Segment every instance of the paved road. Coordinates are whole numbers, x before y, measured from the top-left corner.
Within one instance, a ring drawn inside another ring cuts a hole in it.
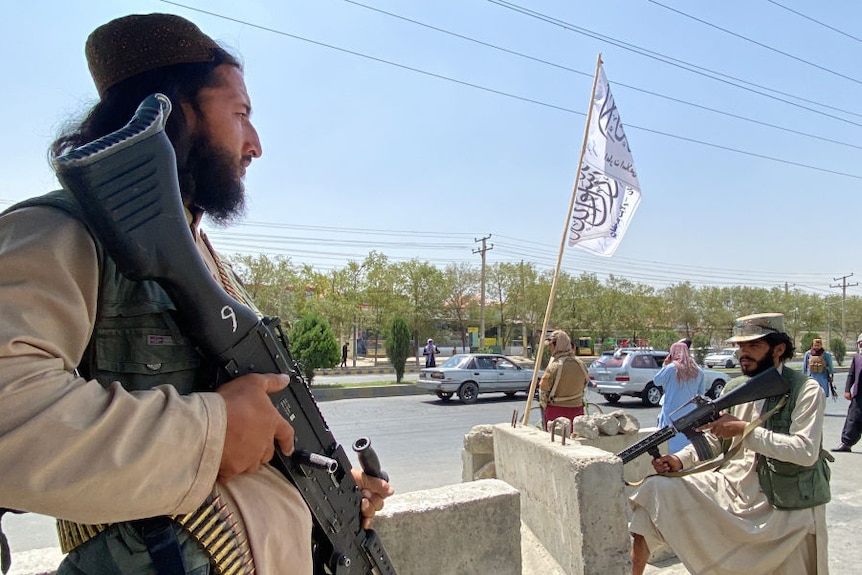
[[[481,396],[476,404],[467,406],[455,401],[445,403],[430,395],[323,401],[319,406],[335,435],[346,445],[358,436],[368,436],[379,453],[383,467],[389,472],[399,493],[461,482],[460,454],[463,436],[473,425],[511,421],[513,410],[523,411],[523,395],[511,401],[498,396]],[[862,453],[838,454],[832,469],[833,501],[826,507],[830,536],[830,565],[832,575],[855,575],[862,564],[862,546],[858,545],[858,532],[862,531]],[[51,520],[42,516],[24,515],[3,519],[14,552],[21,558],[22,551],[56,547],[56,541]],[[827,415],[824,427],[826,448],[837,443],[846,410],[847,401],[827,402]],[[653,425],[658,409],[643,407],[638,400],[624,399],[619,406],[633,414],[646,426]],[[678,563],[660,567],[650,567],[649,574],[674,575],[687,573]],[[27,575],[37,571],[13,567],[9,575]],[[592,398],[606,411],[616,409],[605,404],[591,391]]]

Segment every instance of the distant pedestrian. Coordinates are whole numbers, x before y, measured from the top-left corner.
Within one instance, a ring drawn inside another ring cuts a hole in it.
[[[689,352],[692,344],[692,340],[687,337],[679,340],[677,343],[681,343],[686,345],[687,349]],[[672,354],[669,353],[666,357],[663,363],[663,366],[671,365],[670,364],[672,361]]]
[[[342,347],[342,359],[340,367],[346,367],[347,365],[348,348],[349,344],[348,343],[344,343]]]
[[[844,397],[850,402],[844,426],[841,435],[841,444],[831,451],[838,452],[850,452],[852,447],[862,438],[862,397],[859,393],[859,384],[862,377],[862,333],[857,338],[857,352],[853,357],[850,364],[846,381]]]
[[[660,387],[665,391],[662,400],[662,408],[658,418],[658,427],[661,428],[671,424],[671,416],[679,417],[694,407],[690,405],[686,410],[675,413],[697,395],[702,395],[705,391],[705,377],[701,368],[694,362],[689,353],[689,349],[682,340],[671,346],[668,356],[669,361],[653,378],[655,385]],[[690,443],[687,437],[681,432],[670,438],[668,447],[669,453],[674,453],[680,450]]]
[[[810,349],[805,352],[802,369],[804,373],[818,382],[823,390],[826,397],[830,397],[830,384],[834,376],[834,368],[833,359],[831,353],[825,350],[823,347],[821,338],[814,338]]]
[[[441,353],[435,344],[434,345],[433,339],[429,338],[425,347],[423,350],[423,355],[425,355],[425,367],[436,367],[436,362],[435,355]]]

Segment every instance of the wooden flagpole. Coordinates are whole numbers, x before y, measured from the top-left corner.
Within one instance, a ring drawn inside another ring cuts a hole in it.
[[[579,178],[588,137],[599,70],[602,64],[601,53],[597,57],[596,69],[589,104],[581,150],[572,194],[561,241],[544,320],[537,352],[529,391],[527,397],[524,415],[522,421],[522,425],[528,425],[533,398],[536,390],[539,370],[544,350],[544,339],[547,332],[554,301],[563,252],[571,223],[571,219],[576,198]]]

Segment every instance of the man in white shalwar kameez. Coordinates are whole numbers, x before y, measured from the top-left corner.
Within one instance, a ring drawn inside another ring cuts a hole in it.
[[[733,446],[741,441],[743,446],[718,469],[679,477],[651,476],[630,497],[633,513],[630,530],[633,536],[632,559],[634,575],[642,574],[651,550],[665,541],[691,573],[698,575],[763,574],[792,575],[828,575],[825,504],[829,499],[829,471],[826,461],[832,457],[822,449],[822,426],[824,414],[824,395],[818,382],[782,365],[794,354],[792,340],[785,334],[782,314],[759,314],[736,319],[733,336],[727,341],[739,344],[740,366],[745,377],[730,382],[725,392],[774,365],[792,386],[784,405],[771,417],[744,435],[746,425],[778,404],[778,397],[735,406],[715,421],[700,428],[716,453],[721,453],[722,440],[733,440]],[[699,463],[692,445],[676,453],[652,461],[658,474],[689,469]]]

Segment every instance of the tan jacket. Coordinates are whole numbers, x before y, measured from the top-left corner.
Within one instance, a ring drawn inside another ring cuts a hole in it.
[[[550,393],[549,405],[564,407],[583,407],[584,392],[589,378],[587,370],[582,361],[570,352],[561,352],[556,354],[549,363],[540,382],[540,391]]]
[[[217,393],[198,393],[180,396],[171,386],[129,393],[116,383],[107,390],[95,381],[86,381],[73,373],[89,340],[95,320],[99,273],[95,245],[83,225],[59,210],[41,207],[23,209],[0,217],[0,471],[0,507],[22,509],[83,523],[107,523],[146,517],[192,512],[215,487],[246,526],[258,573],[311,573],[309,512],[296,490],[271,467],[216,484],[226,426],[225,404]]]

